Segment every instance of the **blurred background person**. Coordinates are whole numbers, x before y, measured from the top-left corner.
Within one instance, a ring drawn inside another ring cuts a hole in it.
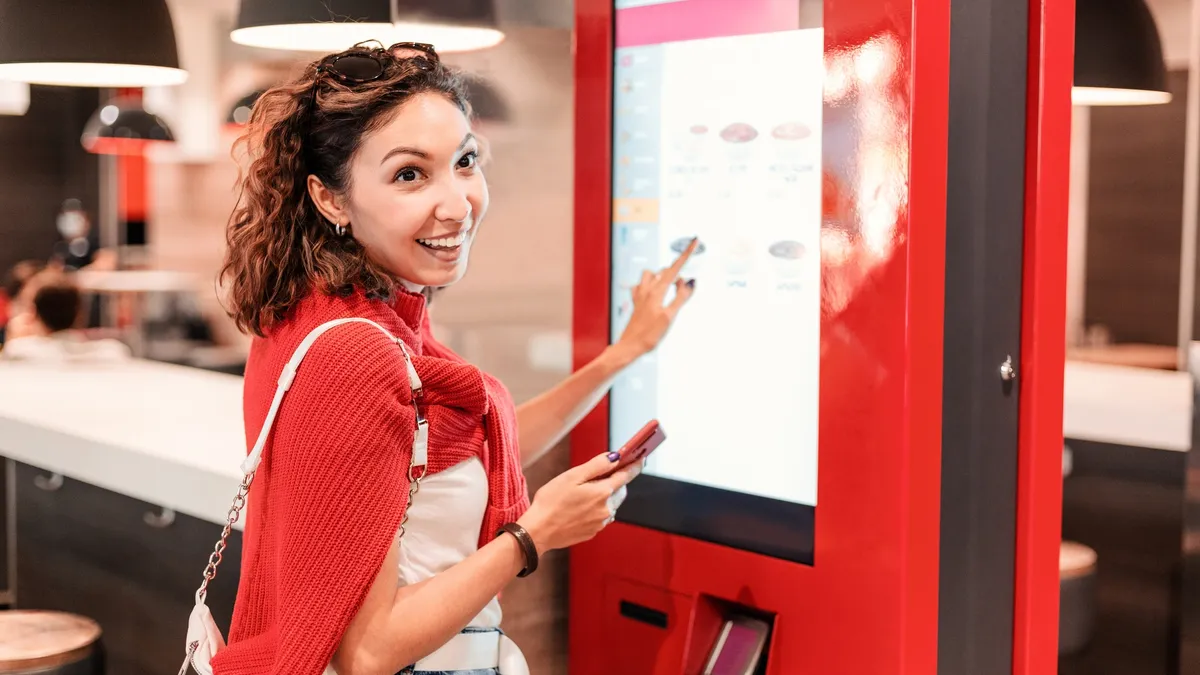
[[[116,257],[112,251],[100,248],[99,232],[92,225],[90,218],[84,209],[80,200],[72,198],[64,201],[56,222],[59,238],[54,247],[51,259],[53,263],[69,271],[86,269],[97,270],[111,270],[116,268]]]
[[[68,362],[78,361],[99,362],[122,361],[132,357],[129,348],[117,340],[107,339],[91,340],[85,332],[77,329],[81,316],[82,299],[79,289],[68,276],[50,267],[28,279],[20,294],[22,311],[12,317],[7,326],[7,340],[0,352],[0,359],[45,362]]]
[[[0,289],[0,347],[6,342],[7,325],[12,317],[22,313],[23,309],[22,304],[19,299],[23,288],[30,279],[45,268],[45,264],[36,260],[24,260],[17,263],[6,273],[2,289]]]

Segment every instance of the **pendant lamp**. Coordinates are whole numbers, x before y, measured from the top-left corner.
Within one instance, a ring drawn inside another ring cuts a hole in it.
[[[0,79],[52,85],[108,87],[163,86],[181,84],[188,74],[180,68],[174,31],[166,0],[0,0]]]
[[[226,124],[237,126],[245,125],[248,122],[252,112],[253,106],[266,90],[256,90],[239,99],[230,110],[226,119]]]
[[[1076,0],[1076,35],[1072,100],[1075,105],[1143,105],[1168,103],[1172,98],[1166,86],[1166,71],[1160,37],[1154,18],[1144,0]]]
[[[284,50],[323,52],[338,52],[362,41],[377,40],[386,46],[399,41],[424,42],[432,44],[441,53],[482,49],[499,43],[504,36],[497,26],[493,0],[241,0],[236,28],[230,34],[231,40],[238,44]]]
[[[150,144],[174,142],[174,137],[170,129],[162,119],[144,109],[141,101],[133,98],[118,98],[102,106],[94,113],[85,126],[80,142],[88,152],[99,154],[141,155]]]

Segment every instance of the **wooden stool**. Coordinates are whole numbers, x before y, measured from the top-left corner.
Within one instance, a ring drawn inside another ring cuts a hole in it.
[[[43,611],[6,610],[0,612],[0,674],[72,675],[102,675],[103,669],[99,641],[101,633],[100,626],[91,619],[66,613]]]
[[[1095,609],[1095,581],[1097,565],[1097,556],[1094,550],[1077,542],[1063,541],[1060,547],[1060,598],[1059,655],[1074,653],[1082,649],[1090,639],[1094,623]]]

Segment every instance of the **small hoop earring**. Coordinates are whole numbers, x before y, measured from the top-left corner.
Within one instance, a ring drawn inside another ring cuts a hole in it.
[[[337,236],[342,237],[346,236],[347,232],[347,228],[341,223],[339,221],[335,226],[335,232]]]

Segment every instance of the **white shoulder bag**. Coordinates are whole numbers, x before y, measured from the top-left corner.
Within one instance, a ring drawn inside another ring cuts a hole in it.
[[[324,323],[310,332],[300,344],[281,372],[275,394],[259,435],[253,448],[241,466],[243,478],[227,515],[227,521],[205,568],[202,581],[195,595],[196,603],[189,618],[185,658],[178,675],[186,675],[189,665],[200,675],[212,675],[211,660],[225,645],[225,641],[205,602],[207,587],[216,575],[229,536],[245,505],[248,492],[284,396],[294,380],[301,362],[315,341],[328,330],[351,322],[366,323],[376,327],[400,347],[403,353],[412,393],[412,404],[416,414],[416,425],[409,471],[410,483],[409,504],[416,494],[426,473],[428,449],[428,423],[417,404],[422,385],[406,345],[379,324],[363,318],[343,318]],[[403,537],[408,511],[401,521],[399,536]]]

